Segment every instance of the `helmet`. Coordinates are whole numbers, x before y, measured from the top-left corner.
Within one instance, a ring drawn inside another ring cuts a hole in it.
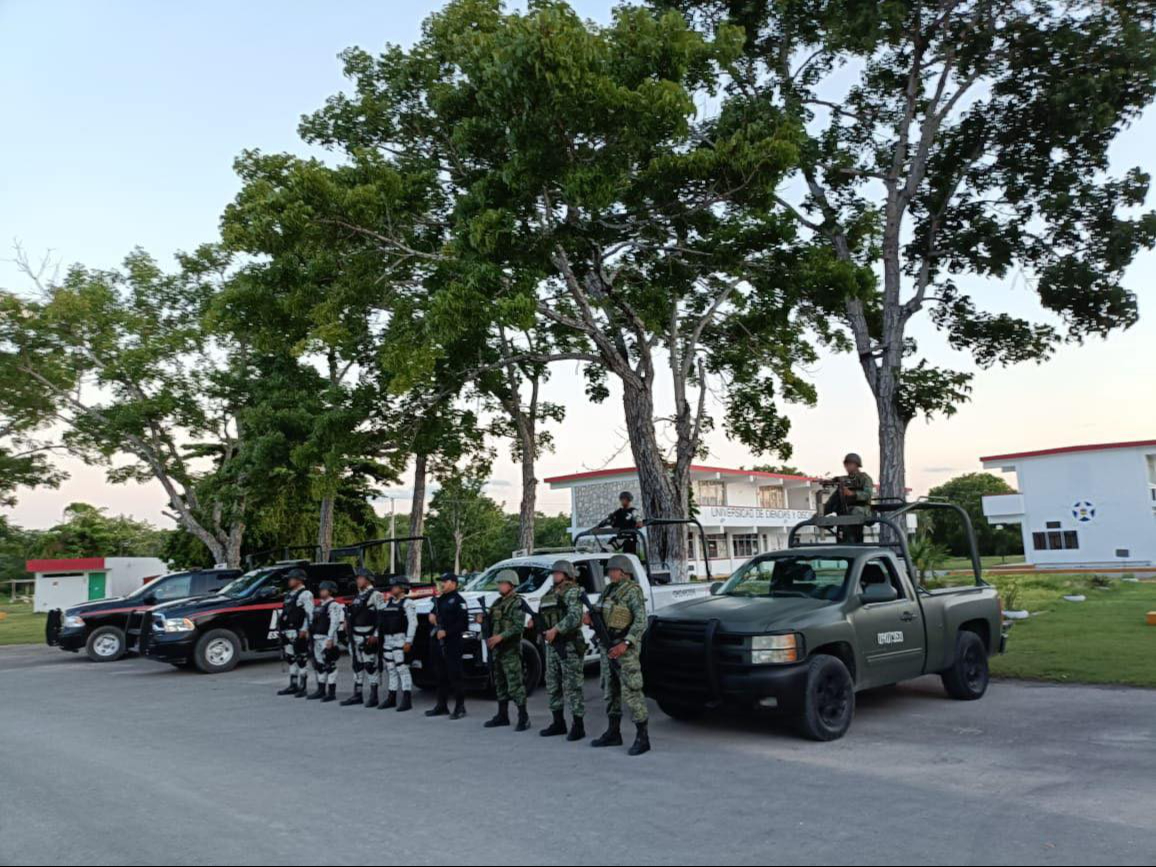
[[[629,501],[633,501],[633,496],[632,492],[628,491],[622,491],[619,495],[619,499],[625,499]]]
[[[573,563],[567,560],[556,560],[551,569],[552,573],[560,572],[569,578],[573,579],[577,577],[577,571]]]
[[[408,576],[404,575],[394,575],[389,578],[388,585],[390,588],[398,586],[408,588],[410,587],[410,582]]]
[[[609,558],[607,565],[607,570],[615,569],[619,569],[629,575],[633,575],[633,565],[630,558],[621,554],[615,554]]]
[[[856,453],[848,453],[844,459],[844,463],[853,463],[861,468],[863,465],[862,457]]]
[[[294,568],[287,573],[287,581],[291,582],[294,581],[299,581],[304,582],[307,577],[305,570],[298,568]]]
[[[507,568],[499,571],[496,576],[496,584],[507,583],[515,587],[521,582],[519,575],[514,569]]]
[[[364,578],[373,583],[374,578],[373,573],[365,567],[358,567],[355,571],[355,576],[358,578]]]
[[[319,586],[319,591],[329,591],[330,593],[335,595],[338,591],[338,585],[333,581],[327,580],[321,582]]]

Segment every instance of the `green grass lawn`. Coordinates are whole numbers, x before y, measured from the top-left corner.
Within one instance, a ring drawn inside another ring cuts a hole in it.
[[[1070,575],[990,576],[986,578],[999,587],[1007,608],[1027,609],[1034,615],[1027,620],[1015,621],[1009,632],[1007,654],[992,660],[992,673],[997,676],[1061,682],[1113,684],[1156,687],[1156,626],[1146,625],[1146,612],[1156,611],[1156,582],[1130,583],[1102,576]],[[1066,602],[1062,597],[1066,594],[1084,594],[1088,599],[1082,603]]]
[[[981,557],[981,566],[985,569],[1007,565],[1021,564],[1025,562],[1024,554],[1017,554],[1004,557],[994,555]],[[936,567],[937,570],[970,570],[972,565],[969,557],[949,557]]]
[[[46,614],[33,614],[31,603],[0,603],[0,612],[6,615],[0,621],[0,646],[18,644],[40,643],[44,641]]]

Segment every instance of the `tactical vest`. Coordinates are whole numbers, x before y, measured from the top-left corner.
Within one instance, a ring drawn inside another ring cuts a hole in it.
[[[312,635],[320,637],[328,634],[330,627],[330,607],[334,604],[332,600],[327,600],[319,607],[315,608],[310,631]]]
[[[286,595],[282,606],[281,618],[282,630],[299,630],[304,624],[306,615],[303,607],[298,604],[304,589],[299,589]]]
[[[525,615],[520,603],[520,599],[516,593],[512,593],[510,596],[501,598],[491,606],[489,613],[490,619],[490,635],[499,635],[514,627],[515,623],[525,624]],[[511,640],[508,644],[516,647],[518,642]],[[506,649],[507,645],[503,644],[501,648]]]
[[[363,629],[372,627],[376,624],[377,612],[369,606],[374,592],[372,588],[358,595],[354,600],[350,609],[350,625],[355,628]]]
[[[633,624],[634,616],[632,611],[624,602],[625,594],[633,590],[628,583],[631,579],[625,579],[617,584],[610,584],[604,592],[599,601],[600,612],[612,639],[619,641],[625,638]]]
[[[550,629],[554,629],[568,614],[564,596],[578,584],[568,580],[553,586],[543,597],[540,603],[537,620],[541,622],[538,634],[543,634]],[[578,626],[571,630],[559,633],[556,644],[564,642],[572,646],[581,657],[585,655],[586,645],[579,620]]]
[[[404,608],[406,599],[396,600],[390,599],[381,613],[382,632],[387,635],[405,634],[408,626]]]

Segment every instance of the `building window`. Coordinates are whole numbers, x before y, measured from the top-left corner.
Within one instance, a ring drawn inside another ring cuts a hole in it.
[[[1116,556],[1119,558],[1130,558],[1130,549],[1116,549]]]
[[[724,534],[714,534],[707,537],[706,545],[707,557],[712,560],[720,559],[720,552],[725,552],[726,548],[726,538]]]
[[[698,481],[696,488],[696,499],[698,504],[704,506],[726,506],[726,482],[711,480]]]
[[[759,553],[758,534],[737,534],[732,537],[733,556],[737,558],[748,558],[754,556]]]
[[[785,490],[780,486],[769,486],[760,486],[758,489],[758,503],[761,508],[776,509],[781,509],[785,508]]]
[[[1046,528],[1050,530],[1060,529],[1062,525],[1060,521],[1050,521],[1046,523]]]
[[[1045,533],[1041,532],[1033,532],[1033,548],[1036,550],[1047,550],[1047,538]]]
[[[1034,550],[1079,550],[1079,532],[1072,530],[1066,531],[1054,530],[1049,530],[1045,532],[1033,532],[1032,537]],[[1059,522],[1049,522],[1049,524]]]
[[[688,551],[688,558],[692,560],[695,559],[695,537],[693,533],[688,533],[687,541]]]

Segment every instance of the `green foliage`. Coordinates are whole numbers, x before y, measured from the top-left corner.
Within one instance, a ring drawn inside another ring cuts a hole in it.
[[[927,532],[919,532],[909,542],[909,554],[917,572],[917,576],[920,581],[933,577],[934,572],[942,568],[949,554],[945,547],[935,542]]]
[[[1014,493],[1013,489],[1000,476],[983,472],[962,474],[931,489],[929,496],[958,504],[966,510],[972,522],[981,556],[1023,554],[1022,536],[1017,527],[1000,529],[989,523],[983,512],[982,500],[984,496]],[[946,514],[921,517],[935,542],[957,556],[969,556],[970,552],[964,527],[957,517]]]
[[[501,508],[494,500],[484,494],[485,479],[474,475],[456,473],[442,477],[440,487],[431,498],[427,528],[439,567],[461,571],[474,571],[484,568],[505,539],[506,520]]]

